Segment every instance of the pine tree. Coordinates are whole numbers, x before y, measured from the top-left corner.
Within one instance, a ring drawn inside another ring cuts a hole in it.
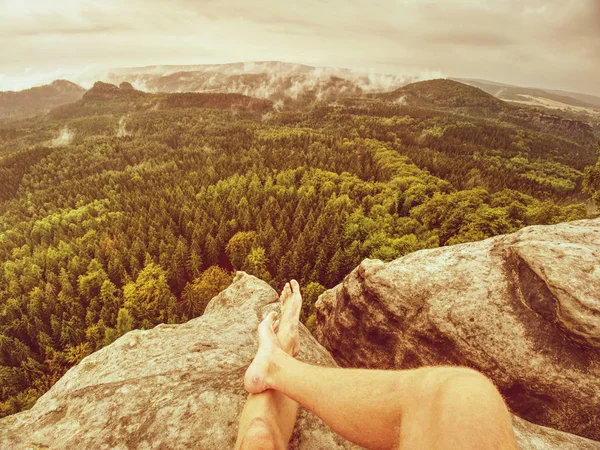
[[[213,265],[218,262],[219,252],[218,248],[217,243],[210,233],[206,238],[206,242],[204,254],[206,257],[206,265]]]
[[[267,259],[265,250],[263,247],[257,246],[258,247],[253,247],[248,255],[244,264],[244,268],[249,274],[254,275],[263,280],[268,282],[271,281],[271,276],[267,269]]]
[[[225,249],[229,259],[234,269],[238,270],[242,270],[247,258],[251,251],[257,240],[257,233],[254,231],[242,231],[235,234],[229,241]]]
[[[187,261],[186,267],[188,274],[189,278],[194,279],[200,275],[203,265],[201,256],[196,250],[192,249],[189,254]]]
[[[116,326],[116,331],[118,336],[121,336],[126,333],[132,330],[134,325],[134,319],[130,314],[128,308],[119,308]]]

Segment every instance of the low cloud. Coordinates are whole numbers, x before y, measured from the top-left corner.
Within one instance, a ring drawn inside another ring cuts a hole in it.
[[[130,133],[127,131],[126,126],[126,121],[127,117],[123,115],[120,119],[118,124],[117,137],[124,137],[129,135]]]
[[[65,126],[60,130],[59,134],[56,138],[51,141],[50,145],[53,147],[57,147],[69,145],[72,141],[74,134]]]

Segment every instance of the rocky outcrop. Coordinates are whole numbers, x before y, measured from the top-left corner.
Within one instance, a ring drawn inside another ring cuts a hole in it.
[[[316,336],[342,366],[396,369],[445,364],[470,366],[483,372],[494,381],[515,413],[531,422],[600,441],[600,219],[547,226],[528,227],[514,234],[496,237],[483,241],[417,252],[386,264],[375,260],[366,260],[339,285],[323,294],[317,303]],[[522,439],[527,432],[517,432]]]
[[[256,350],[256,328],[263,315],[278,307],[277,294],[269,285],[253,277],[240,273],[232,285],[212,300],[203,316],[181,325],[161,325],[151,330],[129,332],[109,346],[89,356],[71,370],[29,410],[0,420],[0,450],[40,449],[232,449],[236,437],[238,420],[247,395],[243,387],[242,377]],[[341,449],[356,448],[331,432],[316,416],[301,410],[290,447],[294,449]],[[300,359],[319,365],[335,366],[333,359],[302,326]]]
[[[126,82],[121,83],[119,87],[113,84],[97,81],[90,90],[87,91],[83,97],[83,101],[106,101],[118,99],[130,100],[137,97],[146,96],[144,92],[134,89],[130,83]]]
[[[122,90],[128,90],[132,91],[135,90],[132,84],[128,82],[124,81],[119,84],[119,89]]]

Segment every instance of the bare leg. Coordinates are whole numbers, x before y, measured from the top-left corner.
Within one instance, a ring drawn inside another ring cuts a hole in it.
[[[406,449],[518,449],[508,412],[502,398],[492,383],[478,372],[466,368],[434,367],[403,371],[389,371],[327,368],[308,365],[289,356],[282,350],[273,330],[274,317],[268,316],[259,328],[259,349],[245,376],[245,386],[248,391],[256,393],[269,389],[274,389],[288,396],[316,414],[339,435],[361,446],[373,449],[401,448]]]
[[[241,415],[236,445],[235,449],[282,449],[286,448],[292,433],[297,413],[298,404],[283,394],[274,390],[267,390],[262,392],[249,395]],[[280,320],[278,325],[274,324],[277,331],[274,336],[282,350],[293,357],[299,352],[298,328],[299,316],[302,303],[299,284],[293,280],[286,284],[280,297],[282,311]],[[260,325],[265,326],[266,322]]]

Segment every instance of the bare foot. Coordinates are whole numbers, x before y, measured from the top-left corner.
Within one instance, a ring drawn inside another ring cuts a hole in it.
[[[298,330],[299,318],[302,305],[302,299],[300,291],[300,286],[296,280],[293,280],[285,285],[280,296],[281,306],[281,317],[277,332],[277,336],[284,351],[294,357],[297,355],[300,349]]]
[[[273,369],[273,358],[278,353],[284,353],[280,342],[274,330],[276,317],[276,313],[271,311],[260,324],[258,328],[258,334],[259,346],[254,359],[246,371],[244,378],[244,385],[246,390],[250,393],[256,394],[270,388],[270,376]]]

